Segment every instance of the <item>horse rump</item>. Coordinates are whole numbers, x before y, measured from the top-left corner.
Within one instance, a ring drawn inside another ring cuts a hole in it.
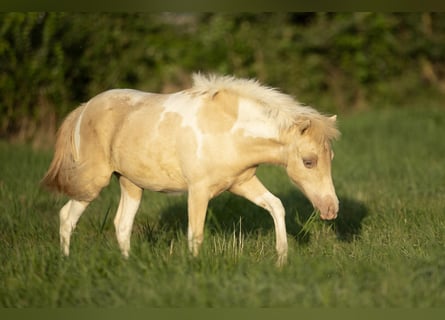
[[[69,196],[76,196],[77,191],[72,189],[72,181],[75,177],[77,169],[80,164],[76,157],[76,151],[73,139],[75,126],[84,106],[82,105],[71,112],[64,120],[57,133],[54,154],[52,161],[46,173],[40,182],[42,186],[55,191],[63,193]]]

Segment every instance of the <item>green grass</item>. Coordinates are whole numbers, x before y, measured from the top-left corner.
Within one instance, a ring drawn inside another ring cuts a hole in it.
[[[52,195],[38,187],[38,182],[50,162],[50,152],[34,152],[31,148],[0,143],[0,307],[130,306],[161,307],[192,306],[248,307],[329,306],[420,307],[445,306],[445,144],[443,140],[445,124],[445,112],[439,108],[375,111],[339,118],[342,137],[335,145],[333,175],[341,205],[339,218],[334,223],[327,223],[314,216],[311,206],[291,184],[281,168],[266,166],[260,168],[259,177],[272,192],[281,198],[286,208],[289,245],[289,264],[282,269],[275,268],[274,234],[272,220],[266,212],[235,196],[224,194],[210,202],[204,246],[200,256],[195,259],[189,256],[186,244],[186,197],[145,192],[132,234],[132,251],[129,260],[122,259],[115,239],[112,220],[118,203],[119,191],[115,180],[88,209],[82,217],[72,239],[71,257],[61,257],[58,239],[58,211],[67,199],[62,196]]]

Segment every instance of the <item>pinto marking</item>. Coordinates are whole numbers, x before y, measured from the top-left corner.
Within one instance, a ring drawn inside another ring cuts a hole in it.
[[[271,123],[271,119],[266,116],[262,110],[258,109],[257,104],[249,99],[241,98],[239,102],[238,109],[238,117],[234,125],[231,129],[231,133],[235,133],[236,131],[241,130],[246,137],[260,138],[271,139],[278,139],[279,130],[278,130],[277,126]]]
[[[83,116],[84,113],[87,106],[88,105],[85,105],[78,118],[76,122],[76,123],[73,136],[75,153],[74,156],[74,160],[77,161],[79,160],[80,156],[80,146],[81,140],[80,129]]]
[[[163,104],[164,110],[160,116],[159,123],[162,123],[167,113],[175,113],[181,117],[181,126],[185,128],[190,128],[194,134],[194,136],[197,142],[197,148],[196,153],[199,159],[202,157],[202,151],[204,139],[203,134],[198,125],[198,119],[197,115],[202,105],[201,99],[193,97],[186,93],[182,92],[170,95]]]

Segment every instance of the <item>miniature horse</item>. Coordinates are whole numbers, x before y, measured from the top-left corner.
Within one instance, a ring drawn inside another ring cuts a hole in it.
[[[226,190],[245,198],[270,212],[274,222],[279,266],[286,261],[288,247],[284,215],[285,211],[281,201],[266,189],[255,174],[259,164],[268,163],[284,166],[290,178],[319,210],[322,219],[336,219],[339,204],[331,178],[332,140],[340,135],[336,127],[336,116],[328,117],[307,106],[303,106],[289,96],[275,89],[262,86],[256,81],[223,76],[193,74],[193,87],[173,94],[156,94],[127,89],[109,90],[96,96],[70,113],[63,122],[57,134],[54,157],[46,174],[42,180],[43,184],[67,195],[71,199],[60,209],[60,241],[64,255],[69,255],[70,236],[85,208],[96,198],[103,187],[107,186],[113,173],[119,177],[121,196],[114,222],[118,242],[123,255],[127,258],[130,248],[130,237],[135,215],[138,209],[143,189],[165,192],[188,192],[188,242],[190,251],[196,256],[203,240],[204,224],[209,200]]]

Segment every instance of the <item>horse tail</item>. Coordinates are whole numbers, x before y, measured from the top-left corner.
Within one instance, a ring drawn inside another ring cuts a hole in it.
[[[85,106],[81,104],[81,106],[72,111],[64,120],[57,133],[54,154],[52,161],[45,175],[41,181],[41,185],[50,189],[69,195],[74,195],[70,187],[71,183],[70,182],[74,177],[77,168],[80,164],[78,160],[77,153],[74,143],[74,132],[76,124]]]

